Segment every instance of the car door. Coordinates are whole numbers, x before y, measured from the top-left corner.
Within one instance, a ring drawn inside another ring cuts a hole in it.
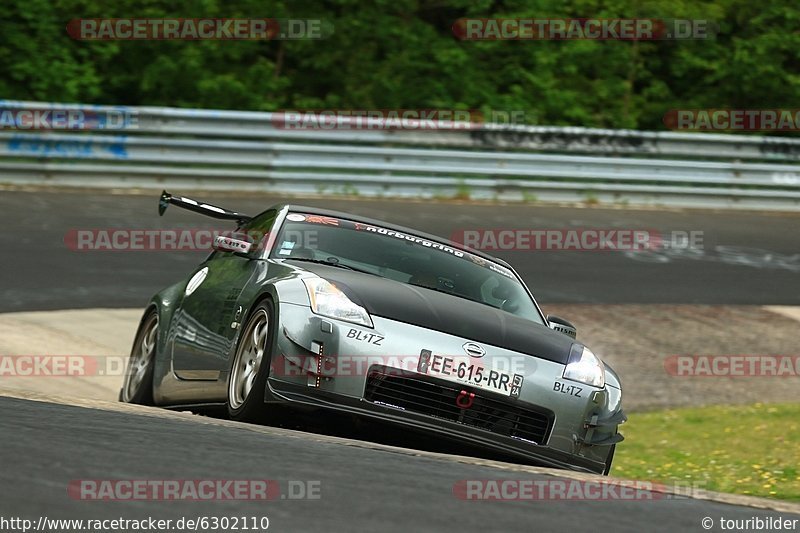
[[[186,287],[181,307],[177,312],[172,357],[172,369],[178,377],[185,380],[217,380],[220,374],[229,364],[229,355],[245,306],[239,299],[243,290],[256,272],[261,254],[259,243],[264,242],[276,219],[277,211],[269,210],[256,217],[238,229],[251,237],[256,244],[247,255],[217,249],[195,272]]]

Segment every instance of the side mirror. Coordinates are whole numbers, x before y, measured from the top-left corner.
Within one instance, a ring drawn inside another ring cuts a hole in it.
[[[219,235],[214,239],[212,247],[215,251],[226,252],[230,252],[244,257],[248,257],[253,245],[252,241],[225,235]]]
[[[557,316],[553,315],[548,315],[547,318],[549,327],[554,330],[562,333],[574,339],[576,338],[576,328],[573,324],[566,320]]]

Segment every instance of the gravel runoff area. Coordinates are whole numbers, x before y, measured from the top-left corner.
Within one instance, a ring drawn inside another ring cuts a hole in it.
[[[773,376],[763,377],[675,376],[674,356],[763,355],[799,356],[800,313],[797,308],[780,307],[695,305],[612,305],[563,304],[543,306],[544,312],[568,319],[576,326],[579,340],[585,343],[619,373],[623,387],[623,404],[628,412],[653,410],[661,408],[723,404],[739,404],[793,402],[800,400],[800,377]]]
[[[616,369],[621,377],[624,391],[623,402],[628,412],[652,410],[662,408],[719,404],[750,404],[758,402],[793,402],[798,400],[800,377],[677,377],[668,372],[665,363],[673,355],[800,355],[797,339],[800,328],[800,309],[788,307],[780,308],[752,306],[551,304],[544,306],[544,311],[570,320],[577,326],[578,338]],[[90,309],[70,311],[50,311],[0,314],[0,355],[127,355],[141,314],[139,309],[110,310]],[[108,375],[76,378],[52,377],[0,377],[0,387],[41,393],[110,400],[116,400],[121,377]]]

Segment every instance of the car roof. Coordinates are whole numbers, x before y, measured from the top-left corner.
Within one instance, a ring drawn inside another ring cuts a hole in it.
[[[275,209],[280,210],[286,209],[300,212],[346,219],[366,223],[401,232],[408,233],[436,242],[448,245],[460,250],[464,250],[478,256],[495,262],[513,270],[510,264],[503,260],[480,251],[455,242],[445,238],[407,227],[389,223],[385,221],[361,216],[350,213],[303,205],[283,203],[271,206],[269,210]]]

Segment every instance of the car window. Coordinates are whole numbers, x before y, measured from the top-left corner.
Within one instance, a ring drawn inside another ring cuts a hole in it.
[[[241,240],[251,242],[253,245],[250,252],[250,257],[260,257],[267,242],[270,232],[273,227],[278,214],[277,210],[272,209],[264,212],[254,217],[244,224],[225,235]],[[215,250],[211,254],[208,259],[216,257],[225,257],[218,254],[227,254],[231,252]]]
[[[272,229],[278,213],[277,210],[272,209],[264,212],[254,217],[244,225],[237,229],[237,232],[245,234],[254,245],[253,249],[253,253],[259,254],[265,244],[265,240]]]
[[[297,213],[290,213],[278,234],[272,252],[272,258],[323,261],[366,272],[397,281],[471,300],[541,323],[542,318],[532,299],[512,270],[500,264],[463,250],[413,235],[344,219]]]

